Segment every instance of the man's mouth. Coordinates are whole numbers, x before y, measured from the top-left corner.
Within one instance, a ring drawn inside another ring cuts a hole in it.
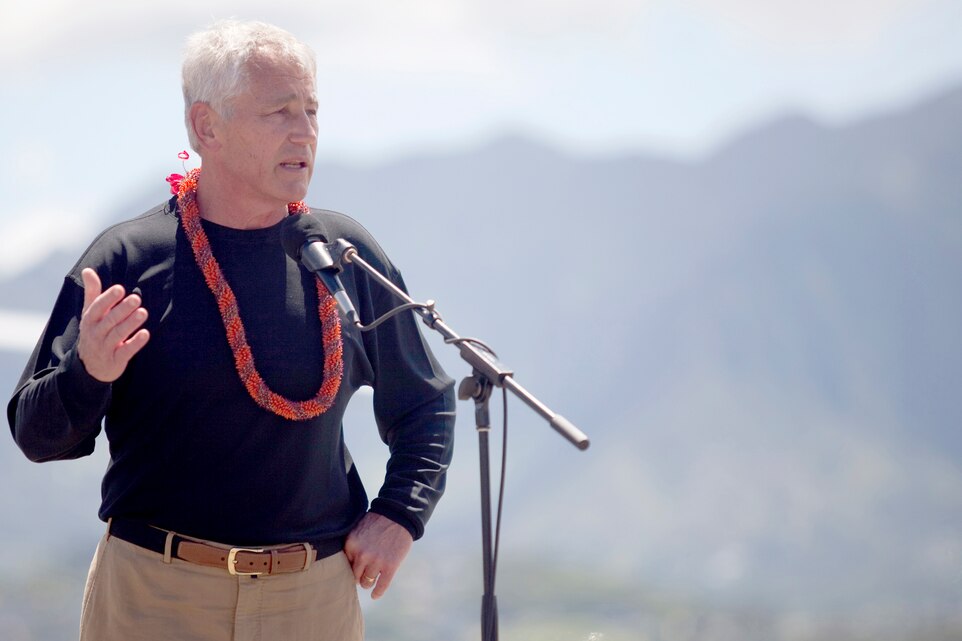
[[[301,161],[299,162],[284,162],[280,163],[280,167],[291,169],[302,169],[308,167],[306,162]]]

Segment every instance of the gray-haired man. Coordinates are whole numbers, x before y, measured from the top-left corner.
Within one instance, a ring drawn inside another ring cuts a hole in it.
[[[314,54],[285,31],[260,23],[224,22],[189,39],[183,70],[187,130],[203,166],[187,175],[171,201],[99,235],[68,274],[49,321],[9,405],[7,414],[16,441],[31,460],[70,459],[91,453],[102,423],[111,448],[99,517],[110,523],[90,568],[81,623],[81,639],[361,639],[364,633],[355,585],[382,596],[442,494],[453,438],[454,405],[452,385],[425,345],[412,314],[399,315],[367,334],[339,320],[334,303],[313,277],[285,254],[279,239],[281,220],[302,213],[318,144]],[[373,386],[376,423],[391,452],[384,484],[370,506],[343,441],[341,419],[351,395],[362,385]],[[401,276],[371,236],[350,217],[314,209],[331,236],[348,239],[364,258],[403,287]],[[392,298],[350,266],[341,278],[366,324],[393,306]]]

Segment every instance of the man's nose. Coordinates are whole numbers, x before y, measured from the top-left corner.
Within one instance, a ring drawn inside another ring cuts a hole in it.
[[[312,144],[317,140],[318,130],[315,117],[306,111],[301,111],[294,120],[290,136],[291,141],[300,144]]]

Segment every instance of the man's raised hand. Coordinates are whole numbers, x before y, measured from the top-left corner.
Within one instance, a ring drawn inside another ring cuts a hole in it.
[[[136,294],[126,295],[122,285],[113,285],[103,292],[99,277],[94,269],[86,268],[81,272],[84,285],[84,302],[77,349],[81,361],[90,375],[101,382],[112,382],[120,377],[132,357],[144,347],[149,339],[149,332],[141,327],[147,318],[147,310],[141,306],[141,298]]]

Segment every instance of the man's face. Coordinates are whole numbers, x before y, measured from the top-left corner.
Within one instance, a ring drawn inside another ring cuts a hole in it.
[[[280,206],[305,198],[312,174],[317,142],[317,102],[314,78],[291,63],[261,60],[252,62],[248,69],[248,80],[241,94],[231,100],[231,115],[221,121],[222,145],[216,161],[232,183],[236,194],[243,197],[253,206]]]

